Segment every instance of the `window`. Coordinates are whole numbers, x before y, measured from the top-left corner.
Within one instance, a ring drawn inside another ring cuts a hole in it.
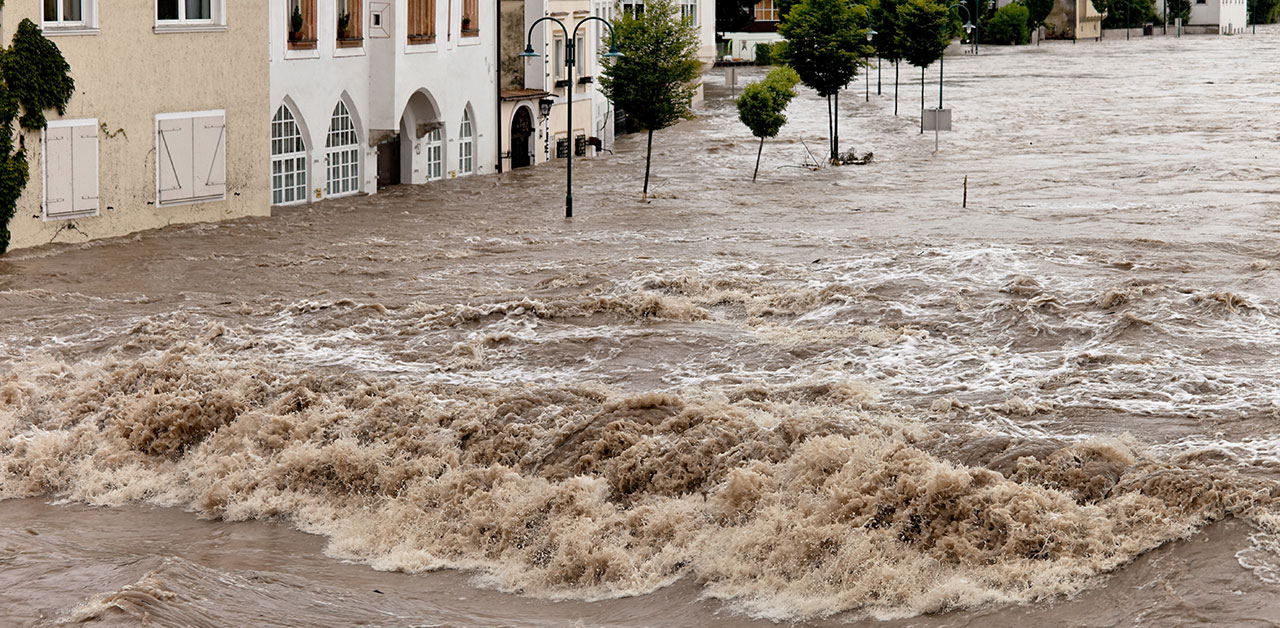
[[[434,0],[409,0],[408,9],[408,44],[426,44],[435,42],[435,19],[436,6]]]
[[[157,21],[202,22],[213,22],[213,0],[157,0]]]
[[[427,180],[438,180],[443,178],[443,148],[442,131],[438,128],[428,133],[426,147],[427,155]]]
[[[288,107],[281,105],[272,121],[271,128],[271,166],[272,204],[276,205],[299,202],[306,199],[307,175],[307,155],[301,131]]]
[[[756,21],[778,21],[778,11],[774,0],[761,0],[755,4],[755,14],[754,16]]]
[[[681,18],[689,20],[690,24],[696,26],[698,23],[698,11],[697,0],[680,0],[680,12]]]
[[[43,200],[45,219],[67,218],[97,214],[99,209],[98,188],[98,124],[96,119],[50,121],[42,136],[43,181],[44,195]]]
[[[55,30],[60,29],[74,30],[96,28],[96,0],[43,0],[42,28]]]
[[[644,8],[643,0],[622,0],[622,10],[624,15],[629,15],[635,17],[643,16]]]
[[[564,79],[565,67],[565,52],[564,48],[565,40],[559,37],[555,37],[553,47],[553,78],[558,81]]]
[[[462,36],[478,36],[479,32],[479,0],[463,0],[463,6],[461,24],[461,32]]]
[[[316,17],[316,0],[289,0],[287,4],[288,8],[288,34],[287,39],[289,49],[315,49],[317,44]]]
[[[459,175],[468,175],[473,173],[473,128],[472,121],[469,110],[464,110],[460,131],[459,142]]]
[[[585,62],[586,57],[585,52],[586,48],[584,36],[579,36],[575,38],[575,52],[574,59],[576,76],[584,76],[590,73]]]
[[[163,205],[184,203],[225,198],[226,191],[225,172],[225,112],[220,110],[206,112],[163,114],[157,116],[157,166],[158,202]]]
[[[353,121],[344,102],[339,101],[333,112],[326,142],[327,177],[326,196],[350,194],[359,191],[359,144]]]
[[[337,0],[336,35],[338,48],[359,47],[363,45],[362,29],[363,25],[363,17],[362,0]]]

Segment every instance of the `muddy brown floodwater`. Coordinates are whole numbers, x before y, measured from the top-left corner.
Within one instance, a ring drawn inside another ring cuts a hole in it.
[[[824,145],[825,103],[808,91],[794,101],[781,137],[766,144],[760,183],[749,183],[755,147],[713,71],[700,118],[657,134],[653,201],[639,202],[643,137],[621,137],[613,155],[580,162],[575,219],[562,219],[563,171],[558,164],[280,210],[271,218],[169,228],[113,240],[56,243],[0,259],[0,625],[315,626],[744,626],[783,621],[816,626],[1277,626],[1280,618],[1280,152],[1279,30],[1264,27],[1255,35],[1061,43],[950,56],[944,93],[957,129],[935,140],[917,132],[918,71],[904,68],[899,117],[892,115],[892,71],[867,104],[860,78],[842,98],[843,147],[876,155],[871,165],[811,170],[798,166]]]

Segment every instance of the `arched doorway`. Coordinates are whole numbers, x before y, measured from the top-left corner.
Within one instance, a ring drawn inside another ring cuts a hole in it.
[[[517,108],[511,127],[511,165],[512,169],[531,166],[532,156],[531,140],[533,132],[533,123],[529,107],[523,106]]]
[[[418,184],[442,178],[443,142],[441,136],[442,120],[433,98],[424,88],[413,93],[408,100],[401,117],[399,128],[400,143],[399,152],[400,178],[401,182]]]

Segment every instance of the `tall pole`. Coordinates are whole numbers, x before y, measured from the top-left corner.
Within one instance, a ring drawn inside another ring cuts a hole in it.
[[[877,92],[878,96],[882,94],[882,85],[881,62],[882,60],[877,53]]]
[[[566,75],[568,79],[568,84],[566,88],[567,108],[567,132],[568,140],[567,163],[567,180],[565,214],[565,218],[572,218],[572,174],[573,158],[576,146],[573,130],[573,98],[574,80],[573,76],[575,64],[575,45],[574,38],[578,28],[574,28],[574,36],[570,36],[566,32]]]

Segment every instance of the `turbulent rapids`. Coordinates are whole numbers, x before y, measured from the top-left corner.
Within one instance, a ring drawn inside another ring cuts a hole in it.
[[[1035,602],[1060,624],[1083,617],[1050,608],[1065,596],[1113,595],[1134,605],[1097,623],[1115,623],[1167,605],[1148,582],[1174,590],[1196,580],[1138,561],[1160,550],[1166,564],[1201,560],[1177,541],[1206,538],[1231,569],[1214,562],[1214,590],[1179,591],[1182,600],[1239,596],[1201,623],[1266,624],[1265,608],[1280,596],[1280,432],[1276,431],[1280,329],[1275,176],[1251,164],[1245,119],[1280,96],[1270,82],[1266,96],[1242,99],[1220,133],[1238,143],[1219,157],[1250,189],[1237,195],[1193,168],[1171,167],[1131,204],[1124,182],[1098,180],[1093,145],[1056,146],[1062,163],[1010,178],[1008,164],[1044,156],[981,145],[1052,144],[1084,133],[1028,126],[1025,140],[985,118],[973,120],[969,146],[930,158],[906,119],[886,119],[882,101],[848,112],[879,160],[860,169],[773,172],[756,188],[743,185],[751,158],[723,98],[714,91],[702,119],[668,132],[658,163],[695,150],[692,166],[660,179],[656,203],[628,201],[639,145],[620,141],[617,159],[587,162],[581,216],[571,224],[532,213],[513,188],[554,199],[561,180],[553,168],[385,192],[224,225],[183,227],[116,241],[19,251],[1,261],[0,499],[49,498],[125,509],[137,503],[181,508],[210,520],[283,522],[326,539],[325,555],[392,573],[463,569],[481,586],[540,600],[614,600],[688,586],[752,618],[853,622]],[[347,625],[373,617],[279,601],[363,587],[365,575],[335,581],[273,580],[266,565],[207,566],[209,555],[176,550],[148,563],[125,552],[93,555],[123,575],[70,592],[34,588],[34,542],[71,557],[98,532],[72,529],[65,545],[49,541],[55,509],[0,537],[0,578],[7,578],[13,622],[146,616],[195,625],[243,624],[261,596],[301,623]],[[1277,51],[1270,35],[1017,49],[956,62],[955,106],[977,109],[1024,87],[1030,70],[1108,84],[1113,78],[1080,76],[1081,66],[1123,68],[1137,54],[1177,56],[1192,77],[1204,55],[1229,65]],[[970,173],[978,200],[964,214],[916,176],[929,167],[941,177]],[[1118,152],[1112,167],[1143,177],[1142,159],[1195,162],[1193,137],[1171,135],[1161,156]],[[1124,126],[1152,111],[1108,110],[1109,91],[1082,89],[1099,114],[1073,124]],[[1157,113],[1173,119],[1204,86],[1193,77],[1170,84]],[[654,601],[655,614],[633,624],[579,614],[587,625],[676,625],[681,615]],[[792,125],[820,128],[823,101],[810,93],[793,105]],[[393,626],[428,612],[405,601]],[[33,610],[45,594],[59,600],[49,614]],[[799,155],[800,144],[783,140],[770,150]],[[453,623],[489,626],[482,611]],[[1157,574],[1133,584],[1123,574],[1149,569]]]

